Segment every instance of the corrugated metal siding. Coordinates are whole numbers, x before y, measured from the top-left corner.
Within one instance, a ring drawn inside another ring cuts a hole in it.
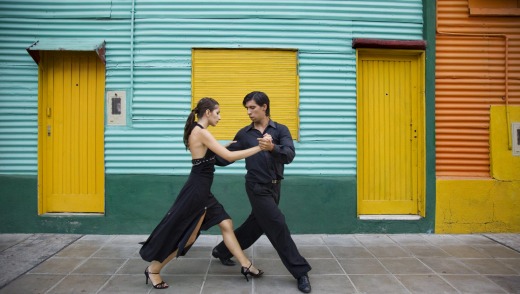
[[[0,103],[11,102],[0,110],[0,173],[36,173],[36,150],[37,71],[25,48],[38,38],[59,36],[64,37],[104,38],[107,43],[107,90],[128,90],[127,96],[131,101],[130,125],[125,128],[107,126],[105,135],[106,173],[134,173],[184,174],[189,171],[189,155],[182,142],[182,130],[191,103],[191,48],[278,48],[298,50],[300,83],[300,141],[296,142],[297,158],[286,170],[287,174],[336,175],[356,175],[356,117],[355,52],[351,47],[352,37],[422,40],[422,0],[384,1],[240,1],[150,1],[138,0],[135,4],[133,95],[130,82],[131,1],[116,1],[112,3],[108,19],[67,19],[54,13],[52,22],[40,18],[29,7],[37,5],[32,1],[6,2],[0,15],[0,38],[9,40],[0,44],[0,68],[7,73],[23,71],[18,78],[30,81],[18,83],[21,88],[0,87]],[[26,125],[18,127],[29,133],[24,143],[12,135],[11,119],[18,120]],[[22,89],[30,112],[23,117],[18,113],[23,107],[15,94],[6,99],[6,93],[19,93]],[[20,167],[19,160],[3,164],[15,152],[29,158],[23,170],[16,170]],[[219,170],[219,173],[243,173],[243,162]],[[88,9],[106,7],[106,2],[100,1]],[[2,74],[0,79],[15,79],[9,74]],[[26,151],[17,151],[23,144],[27,144]],[[107,11],[100,11],[98,15],[105,15]]]
[[[114,89],[129,88],[130,51],[129,44],[129,37],[130,19],[101,20],[81,19],[54,19],[50,21],[46,19],[40,19],[37,12],[33,18],[0,18],[0,84],[0,173],[7,174],[37,174],[37,150],[38,146],[37,129],[38,121],[37,117],[38,103],[38,67],[25,49],[37,40],[43,38],[74,38],[91,39],[97,42],[101,39],[109,40],[107,47],[107,66],[106,85],[107,89]]]
[[[0,3],[0,18],[10,18],[14,17],[26,19],[84,19],[89,18],[93,19],[108,18],[129,17],[131,10],[130,8],[131,0],[101,0],[79,1],[52,1],[30,0],[2,0]]]
[[[394,23],[405,22],[422,23],[422,1],[408,0],[387,1],[383,0],[373,1],[338,1],[334,0],[322,1],[280,0],[248,1],[191,0],[179,1],[163,0],[155,1],[141,0],[136,2],[136,14],[138,18],[161,18],[190,19],[199,18],[208,19],[212,18],[233,19],[257,19],[262,18],[281,19],[352,20],[360,21],[364,20]]]
[[[449,1],[443,0],[437,2],[438,28],[436,47],[436,160],[437,176],[489,177],[490,160],[489,155],[489,110],[491,105],[501,105],[505,103],[505,41],[503,37],[484,36],[483,34],[506,34],[510,37],[508,49],[509,103],[520,104],[520,17],[503,17],[469,16],[468,0]],[[477,34],[472,37],[459,34]]]

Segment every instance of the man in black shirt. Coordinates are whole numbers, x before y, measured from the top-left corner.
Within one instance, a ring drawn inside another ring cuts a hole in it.
[[[245,159],[247,172],[245,185],[249,200],[252,207],[252,212],[242,225],[234,231],[242,249],[248,249],[264,232],[276,250],[286,268],[297,280],[298,289],[305,293],[309,293],[311,289],[308,273],[312,268],[300,254],[291,236],[283,214],[278,206],[280,198],[280,188],[284,172],[284,164],[290,164],[295,156],[295,150],[291,134],[286,126],[275,122],[270,119],[269,104],[269,98],[265,93],[256,91],[248,94],[244,98],[243,103],[251,120],[252,124],[241,129],[234,138],[235,142],[227,148],[232,151],[245,149],[261,144],[266,145],[268,151],[258,153]],[[214,248],[212,253],[214,257],[219,258],[224,265],[235,265],[234,261],[230,260],[232,256],[223,241]],[[223,165],[231,164],[219,158],[217,165]],[[258,138],[268,138],[271,140],[258,140]]]

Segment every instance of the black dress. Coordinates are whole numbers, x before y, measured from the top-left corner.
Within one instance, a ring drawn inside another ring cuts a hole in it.
[[[179,193],[177,198],[172,206],[162,220],[153,231],[149,237],[144,243],[139,253],[143,259],[150,262],[154,260],[162,262],[178,248],[177,257],[185,255],[192,246],[186,244],[189,238],[196,228],[197,224],[202,216],[204,217],[200,230],[206,230],[226,219],[230,219],[230,217],[222,206],[210,191],[214,175],[215,155],[212,151],[208,149],[204,157],[199,159],[192,160],[192,168],[188,179]],[[196,233],[198,238],[201,231]]]

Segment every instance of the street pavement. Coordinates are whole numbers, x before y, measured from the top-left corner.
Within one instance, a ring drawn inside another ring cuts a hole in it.
[[[211,256],[211,249],[222,239],[218,235],[201,235],[186,257],[176,259],[163,269],[162,277],[171,286],[165,290],[157,290],[145,284],[144,271],[148,264],[139,257],[140,242],[146,239],[147,235],[84,235],[62,234],[0,234],[0,294],[33,293],[177,293],[245,294],[299,293],[295,280],[284,267],[271,244],[264,236],[245,252],[256,266],[266,272],[261,278],[255,278],[247,282],[240,273],[240,266],[227,267]],[[312,293],[482,293],[520,293],[520,234],[475,234],[455,235],[433,234],[347,234],[343,235],[292,235],[302,255],[307,258],[313,269],[309,274],[312,286]]]

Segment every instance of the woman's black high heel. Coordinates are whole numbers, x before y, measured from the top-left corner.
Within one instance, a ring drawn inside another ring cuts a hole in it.
[[[252,262],[249,267],[241,267],[241,275],[242,273],[245,277],[247,281],[249,281],[248,276],[249,275],[256,278],[256,277],[260,277],[264,272],[262,270],[258,269],[258,273],[256,273],[256,274],[250,271],[250,269],[252,265]]]
[[[152,286],[156,289],[165,289],[169,287],[164,281],[162,281],[159,283],[154,285],[150,278],[149,279],[149,275],[154,274],[160,274],[158,273],[152,273],[148,271],[148,268],[146,268],[144,272],[146,279],[146,284],[148,284],[148,280],[150,280],[152,282]]]

